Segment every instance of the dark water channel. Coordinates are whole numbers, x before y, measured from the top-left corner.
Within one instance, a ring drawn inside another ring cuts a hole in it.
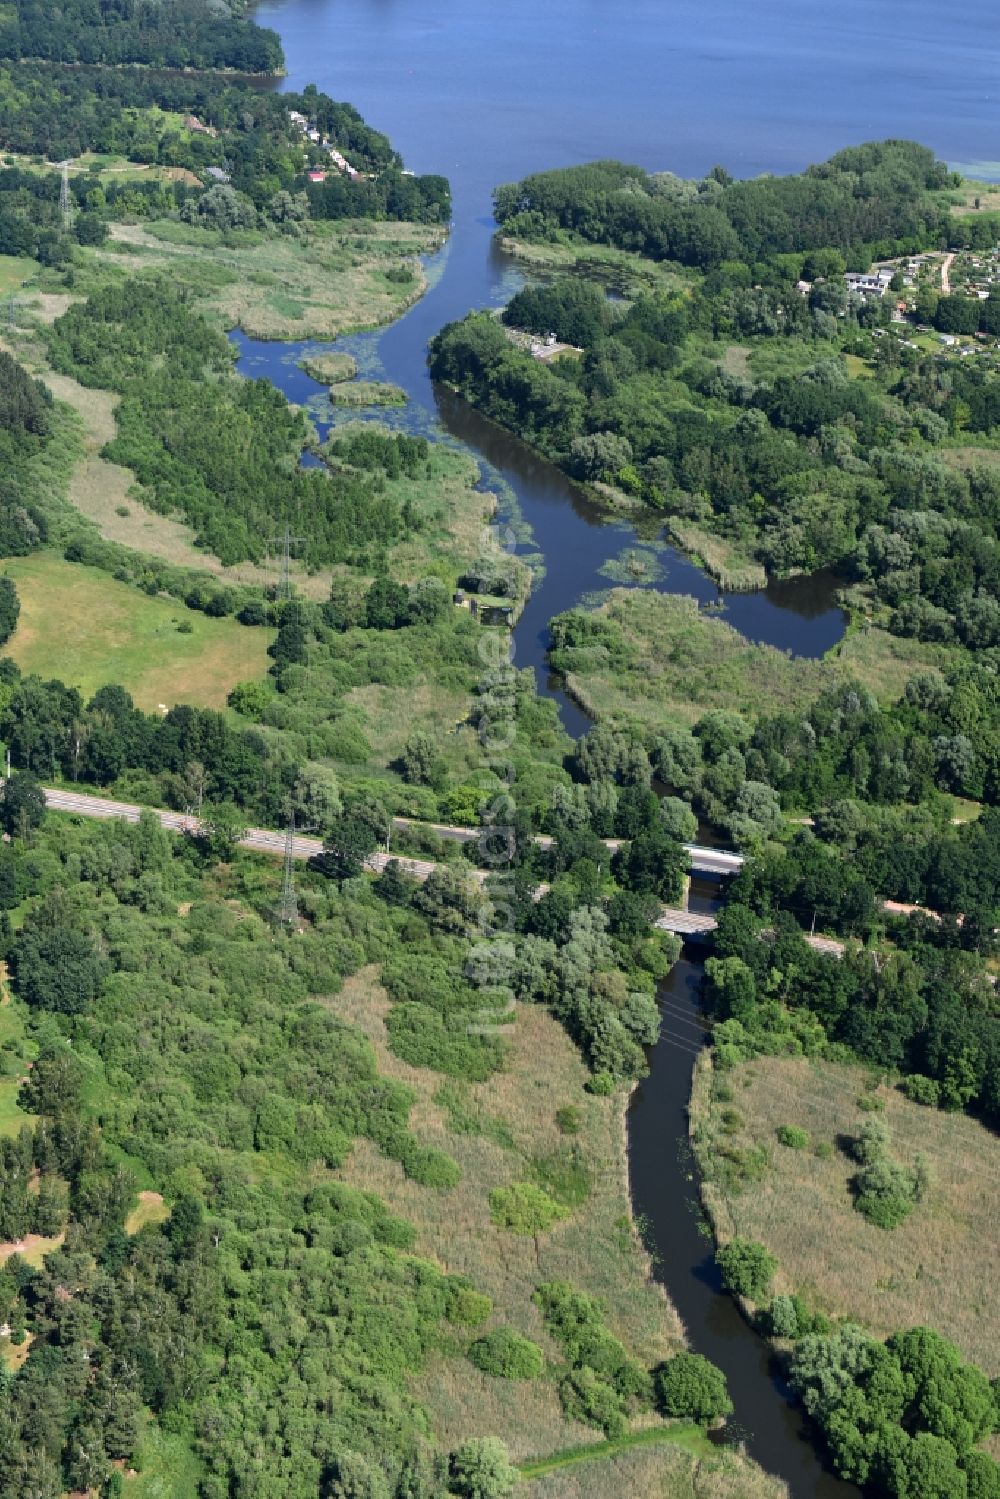
[[[337,343],[358,358],[363,376],[389,379],[409,391],[408,410],[378,415],[462,442],[484,463],[484,483],[512,497],[546,569],[515,631],[516,664],[533,666],[542,690],[556,697],[570,733],[584,733],[588,719],[549,681],[545,657],[548,619],[609,583],[599,568],[642,539],[630,523],[606,519],[553,467],[428,379],[426,343],[444,323],[475,308],[502,305],[521,282],[523,273],[492,244],[491,188],[536,170],[609,156],[693,176],[721,161],[738,175],[799,169],[849,143],[891,136],[918,138],[982,176],[1000,176],[1000,118],[995,107],[1000,37],[993,0],[968,0],[960,27],[943,25],[939,0],[910,0],[903,29],[892,8],[845,0],[834,10],[810,0],[793,9],[777,0],[552,0],[460,0],[264,0],[255,14],[281,34],[293,89],[310,82],[354,104],[404,152],[408,168],[447,173],[453,187],[455,219],[447,246],[431,263],[432,289],[406,316],[385,331]],[[736,1404],[734,1423],[763,1467],[785,1479],[795,1499],[857,1499],[858,1491],[825,1473],[761,1341],[751,1332],[715,1278],[710,1243],[699,1224],[697,1179],[685,1146],[691,1071],[703,1034],[696,1001],[700,967],[691,949],[660,988],[663,1032],[629,1113],[633,1205],[647,1221],[660,1260],[658,1272],[694,1346],[724,1368]],[[724,618],[751,638],[812,658],[824,653],[844,632],[831,579],[818,576],[722,598]],[[296,368],[301,348],[239,340],[245,373],[267,375],[327,424],[332,416],[323,390]],[[714,583],[675,551],[659,550],[660,588],[712,603],[720,598]],[[698,882],[692,902],[711,910],[719,889]]]

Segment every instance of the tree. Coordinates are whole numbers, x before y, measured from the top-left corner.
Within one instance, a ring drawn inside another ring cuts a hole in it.
[[[442,786],[446,777],[446,769],[433,738],[426,731],[417,730],[411,734],[404,745],[397,763],[402,779],[410,784]]]
[[[199,198],[188,198],[181,210],[181,216],[186,222],[221,231],[226,231],[257,228],[259,216],[251,200],[230,185],[221,183],[208,188]]]
[[[35,776],[29,770],[21,770],[13,774],[4,784],[0,813],[4,830],[9,836],[25,838],[30,831],[40,826],[45,816],[46,806],[44,790]]]
[[[330,826],[323,840],[323,852],[314,862],[323,874],[342,883],[361,874],[367,859],[377,847],[377,841],[371,826],[360,818],[350,813],[344,813]]]
[[[544,1356],[537,1344],[515,1333],[509,1328],[501,1327],[487,1334],[473,1343],[469,1350],[469,1359],[482,1371],[499,1378],[526,1380],[538,1378],[544,1370],[545,1364]]]
[[[369,588],[364,601],[364,621],[368,629],[389,630],[402,628],[410,622],[409,593],[406,587],[388,578],[377,578]]]
[[[20,610],[20,604],[14,582],[6,577],[0,577],[0,645],[6,644],[15,630]]]
[[[222,863],[230,861],[234,851],[246,833],[246,820],[238,807],[228,801],[204,809],[201,820],[193,836],[203,856],[211,863]]]
[[[762,1303],[767,1299],[772,1279],[777,1267],[777,1261],[761,1243],[736,1236],[716,1252],[716,1261],[721,1271],[724,1288],[732,1294],[744,1297],[756,1303]]]
[[[464,1443],[452,1454],[450,1462],[450,1487],[463,1499],[507,1499],[513,1492],[519,1477],[518,1470],[510,1463],[506,1447],[498,1438],[488,1437],[472,1439]]]
[[[669,1416],[693,1419],[706,1424],[732,1412],[734,1406],[729,1396],[724,1373],[708,1359],[701,1355],[684,1351],[676,1355],[660,1368],[656,1377],[657,1390],[663,1410]]]
[[[28,916],[17,938],[13,952],[14,972],[18,993],[28,1004],[66,1014],[80,1013],[89,1007],[101,991],[109,966],[95,949],[90,937],[70,924],[72,919],[58,891]]]
[[[389,1484],[383,1472],[373,1466],[367,1458],[355,1452],[345,1452],[334,1459],[329,1476],[323,1487],[324,1499],[390,1499]]]

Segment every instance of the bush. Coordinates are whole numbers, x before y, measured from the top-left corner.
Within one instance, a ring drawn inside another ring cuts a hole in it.
[[[570,1371],[560,1382],[559,1392],[566,1416],[570,1419],[602,1428],[608,1438],[613,1439],[624,1434],[627,1424],[620,1400],[614,1388],[587,1366]]]
[[[724,1288],[732,1294],[744,1297],[756,1303],[762,1303],[767,1297],[772,1279],[777,1267],[777,1261],[763,1245],[755,1241],[736,1237],[716,1252],[716,1261],[721,1271]]]
[[[468,1355],[472,1363],[483,1372],[499,1378],[529,1380],[540,1376],[544,1368],[544,1355],[538,1345],[506,1328],[500,1328],[489,1333],[472,1344]]]
[[[444,1152],[409,1141],[400,1158],[405,1174],[412,1180],[421,1185],[442,1190],[453,1188],[461,1180],[461,1171],[457,1163]]]
[[[582,1121],[580,1108],[574,1105],[569,1105],[558,1108],[555,1115],[556,1126],[563,1135],[575,1135],[579,1133]]]
[[[543,1189],[531,1183],[518,1183],[511,1186],[494,1189],[489,1196],[491,1216],[494,1223],[518,1235],[527,1236],[546,1231],[567,1214],[567,1210]]]
[[[937,1107],[940,1102],[940,1085],[936,1080],[919,1074],[913,1074],[901,1080],[900,1089],[909,1100],[928,1107]]]
[[[472,1439],[462,1444],[452,1456],[450,1464],[451,1479],[450,1490],[464,1499],[507,1499],[513,1492],[519,1477],[518,1470],[509,1462],[506,1446],[495,1437]]]
[[[448,1320],[453,1323],[472,1327],[481,1325],[493,1312],[493,1302],[489,1296],[476,1290],[470,1286],[459,1283],[451,1287],[446,1313]]]
[[[810,1138],[807,1131],[797,1126],[789,1125],[782,1125],[777,1128],[776,1133],[779,1143],[794,1150],[802,1150],[808,1148],[810,1142]]]
[[[707,1423],[731,1413],[733,1408],[723,1372],[702,1355],[682,1351],[666,1363],[657,1373],[656,1386],[662,1408],[666,1415],[692,1419],[702,1423]]]
[[[794,1298],[788,1295],[777,1295],[772,1300],[767,1316],[767,1323],[769,1334],[774,1337],[793,1340],[799,1336],[800,1331],[798,1313]]]

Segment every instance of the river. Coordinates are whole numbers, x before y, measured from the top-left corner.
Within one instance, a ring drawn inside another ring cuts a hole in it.
[[[256,18],[283,38],[291,88],[313,82],[336,98],[349,100],[404,153],[408,168],[448,174],[454,195],[454,223],[448,244],[431,265],[432,290],[401,319],[381,332],[343,342],[365,367],[409,391],[408,423],[441,430],[469,447],[512,493],[546,569],[515,631],[516,663],[534,667],[541,690],[555,697],[570,733],[585,732],[588,721],[547,676],[547,620],[607,582],[598,569],[636,539],[632,525],[604,517],[553,467],[428,379],[426,343],[444,323],[475,308],[502,305],[521,281],[519,269],[492,244],[491,189],[531,171],[609,156],[693,176],[720,162],[738,175],[799,169],[848,144],[889,135],[917,138],[981,176],[1000,177],[1000,115],[995,108],[1000,37],[991,0],[968,0],[956,25],[934,0],[909,0],[902,25],[897,8],[857,0],[789,6],[781,0],[550,0],[507,0],[281,0],[256,6]],[[720,1287],[697,1210],[697,1179],[685,1150],[691,1070],[703,1033],[696,1000],[700,966],[687,954],[660,989],[663,1032],[628,1116],[633,1203],[648,1223],[658,1256],[657,1273],[686,1325],[692,1345],[724,1368],[750,1453],[788,1483],[793,1499],[857,1499],[858,1491],[825,1471],[767,1353]],[[844,624],[829,577],[793,580],[754,594],[725,595],[691,562],[670,549],[660,552],[663,589],[723,603],[724,617],[746,635],[808,657],[821,655],[842,636]],[[268,376],[302,403],[323,393],[294,364],[300,350],[239,339],[243,371]]]

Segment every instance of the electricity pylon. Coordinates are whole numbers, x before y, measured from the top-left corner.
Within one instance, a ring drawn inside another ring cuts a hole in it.
[[[64,230],[68,231],[71,225],[72,217],[72,205],[69,187],[69,171],[70,161],[67,159],[60,163],[61,179],[59,207]]]
[[[290,804],[285,836],[284,861],[281,895],[275,914],[277,922],[288,930],[293,930],[297,927],[299,919],[295,879],[295,841],[296,833],[309,831],[310,827],[302,826],[297,828],[294,807]]]
[[[291,550],[293,545],[305,544],[307,538],[303,536],[295,536],[291,534],[289,526],[286,522],[283,535],[270,538],[269,547],[282,547],[282,575],[281,592],[286,600],[291,598],[291,585],[290,572]]]

